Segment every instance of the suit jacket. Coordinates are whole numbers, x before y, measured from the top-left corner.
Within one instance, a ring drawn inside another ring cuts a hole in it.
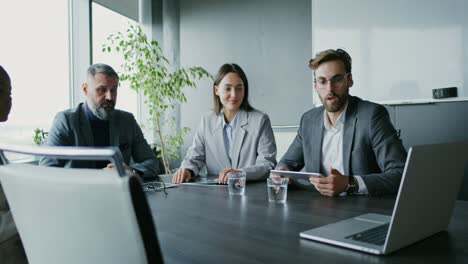
[[[357,175],[361,176],[371,195],[392,194],[397,193],[404,168],[407,153],[398,137],[389,117],[388,112],[385,107],[350,95],[343,135],[343,166],[345,175]],[[277,167],[286,167],[291,170],[298,171],[305,167],[306,172],[320,172],[322,142],[324,127],[324,107],[322,106],[308,111],[302,116],[297,136],[279,163]]]
[[[131,167],[143,173],[142,177],[149,177],[156,176],[161,170],[161,166],[144,137],[141,130],[132,114],[127,112],[115,109],[112,113],[109,120],[110,142],[110,146],[118,146],[122,154],[125,164],[130,165],[131,157],[134,163]],[[90,147],[94,146],[93,136],[90,123],[86,115],[83,102],[75,108],[60,112],[56,116],[45,144],[52,146],[86,146]],[[62,160],[46,157],[41,157],[39,165],[78,168],[94,168],[95,161],[71,160]]]
[[[274,168],[276,161],[276,145],[273,132],[269,118],[267,115],[256,110],[249,111],[239,110],[237,118],[237,126],[232,145],[232,164],[230,163],[229,158],[226,152],[223,137],[223,121],[224,115],[220,113],[209,112],[203,116],[192,145],[180,167],[189,169],[193,171],[197,176],[201,169],[206,165],[208,174],[217,175],[225,168],[230,167],[234,169],[243,169],[246,173],[246,180],[253,180],[264,179],[269,175],[269,171]]]

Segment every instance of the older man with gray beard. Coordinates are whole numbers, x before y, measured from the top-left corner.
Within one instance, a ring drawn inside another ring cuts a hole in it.
[[[124,166],[127,170],[137,174],[144,178],[155,176],[162,170],[159,163],[144,137],[141,130],[132,114],[115,108],[119,83],[119,77],[111,66],[99,63],[89,66],[87,73],[87,81],[82,85],[82,89],[87,98],[86,102],[79,104],[76,108],[57,113],[45,145],[58,146],[80,146],[99,147],[116,146],[120,148],[124,159]],[[46,157],[40,159],[40,165],[65,167],[82,168],[114,169],[114,165],[105,161],[61,160]],[[130,164],[132,158],[134,163]]]

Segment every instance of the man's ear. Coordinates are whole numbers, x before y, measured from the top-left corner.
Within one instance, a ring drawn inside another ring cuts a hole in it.
[[[347,78],[348,78],[348,88],[353,86],[354,83],[352,74],[349,74]]]
[[[83,83],[82,85],[82,89],[84,94],[87,95],[88,90],[88,86],[87,83]]]

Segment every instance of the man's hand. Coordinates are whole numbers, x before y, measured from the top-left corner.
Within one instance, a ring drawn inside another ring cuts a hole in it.
[[[191,170],[183,168],[179,168],[174,174],[172,178],[172,183],[177,184],[183,183],[184,182],[189,182],[192,177],[192,174]]]
[[[282,177],[281,175],[274,173],[270,173],[270,178],[274,179],[278,179]],[[289,171],[289,169],[285,167],[278,167],[274,169],[276,170],[285,171]],[[287,177],[284,177],[288,179],[288,184],[291,184],[291,179]]]
[[[330,175],[327,177],[310,177],[309,180],[322,195],[330,196],[334,196],[338,195],[346,190],[347,186],[348,186],[349,180],[348,176],[343,175],[337,170],[331,167],[330,168]]]
[[[228,174],[232,171],[234,171],[234,169],[230,168],[226,168],[222,170],[219,174],[219,176],[217,180],[219,184],[227,184],[228,182]]]

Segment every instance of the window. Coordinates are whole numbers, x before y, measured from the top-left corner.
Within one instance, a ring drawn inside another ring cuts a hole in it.
[[[108,35],[118,32],[125,32],[129,25],[129,23],[137,23],[132,20],[101,5],[92,2],[92,15],[93,63],[98,63],[98,62],[107,64],[113,67],[119,74],[122,73],[122,69],[121,65],[123,64],[124,60],[121,54],[102,52],[102,45],[106,42]],[[136,92],[130,88],[128,82],[121,82],[118,90],[117,103],[116,108],[133,113],[135,117],[138,121],[138,97]]]
[[[13,105],[8,121],[0,124],[0,141],[13,144],[34,144],[32,137],[34,128],[49,130],[56,113],[70,107],[70,94],[69,37],[68,1],[60,0],[42,1],[2,1],[0,12],[1,37],[0,46],[0,63],[9,74],[12,82],[12,93]]]

